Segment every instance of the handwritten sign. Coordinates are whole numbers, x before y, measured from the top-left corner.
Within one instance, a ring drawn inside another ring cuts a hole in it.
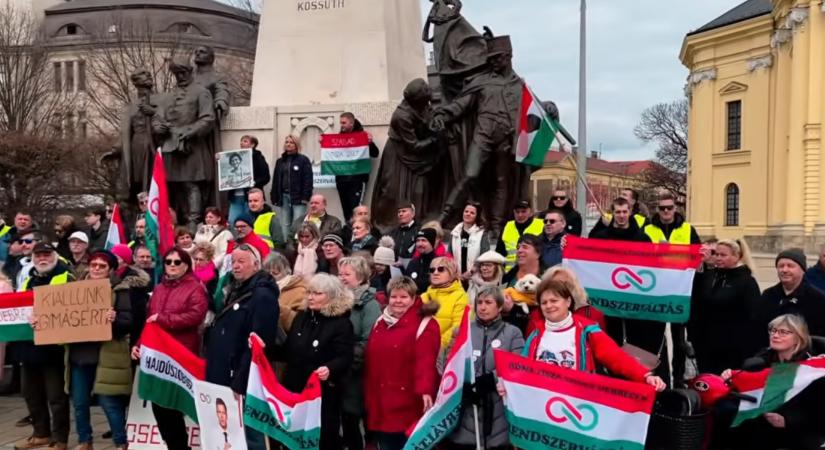
[[[107,319],[107,313],[112,307],[112,292],[109,279],[92,280],[56,285],[43,286],[34,288],[34,309],[33,314],[37,321],[34,334],[35,345],[60,344],[82,342],[109,341],[112,337],[111,323]]]

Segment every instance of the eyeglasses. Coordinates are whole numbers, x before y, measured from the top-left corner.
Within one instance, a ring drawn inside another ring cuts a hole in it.
[[[183,264],[183,261],[179,259],[174,260],[172,259],[166,259],[164,262],[166,266],[175,266],[175,267],[179,266]]]
[[[670,211],[674,209],[675,207],[675,205],[659,205],[658,207],[659,211]]]
[[[31,244],[37,242],[35,239],[19,239],[17,240],[18,244]]]
[[[565,196],[553,196],[552,195],[551,200],[555,201],[560,200],[565,200],[568,198]]]
[[[557,220],[553,219],[545,219],[544,222],[546,224],[553,225],[558,222]]]
[[[89,267],[93,269],[109,269],[109,265],[108,264],[100,263],[92,263],[88,265],[90,266]]]
[[[769,335],[773,336],[774,335],[778,335],[782,337],[786,337],[791,335],[795,333],[794,332],[790,330],[778,328],[769,328],[768,331]]]
[[[436,267],[430,267],[429,269],[429,273],[433,274],[437,272],[440,273],[446,272],[445,271],[448,269],[444,266],[438,266]]]

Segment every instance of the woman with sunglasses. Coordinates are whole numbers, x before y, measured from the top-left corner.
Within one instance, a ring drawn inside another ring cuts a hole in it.
[[[825,400],[825,380],[816,380],[774,411],[746,421],[726,433],[723,439],[731,443],[736,443],[734,447],[761,450],[771,450],[781,448],[800,450],[820,448],[825,440],[825,429],[821,426],[822,405]],[[769,347],[746,360],[742,366],[745,371],[755,372],[784,364],[804,361],[815,357],[823,350],[809,333],[808,327],[803,317],[792,314],[785,314],[773,319],[768,326]],[[722,378],[729,382],[736,388],[742,370],[727,369],[722,372]],[[724,423],[715,425],[727,425],[732,418],[731,414]],[[736,407],[730,407],[730,411],[736,411]]]
[[[738,369],[746,358],[754,353],[763,341],[751,318],[762,298],[759,286],[753,275],[754,267],[747,244],[741,240],[721,240],[716,245],[716,266],[714,270],[700,273],[692,298],[691,316],[688,326],[688,334],[696,355],[696,360],[699,372],[719,374],[726,368]]]
[[[430,264],[429,270],[430,276],[430,284],[428,289],[421,297],[423,304],[436,303],[440,306],[434,317],[438,323],[441,333],[441,345],[443,349],[449,344],[455,328],[459,327],[465,308],[469,303],[469,299],[461,283],[457,264],[453,259],[446,257],[436,257]]]
[[[457,261],[462,280],[466,281],[471,277],[475,261],[480,255],[490,250],[490,242],[483,217],[480,202],[469,202],[465,205],[462,217],[462,222],[456,225],[451,232],[447,248],[448,253],[452,254]]]
[[[553,194],[548,205],[548,210],[556,209],[561,211],[564,215],[566,226],[565,233],[577,236],[581,236],[582,230],[582,218],[580,213],[573,207],[572,202],[565,190],[556,189]]]
[[[156,323],[195,355],[199,355],[201,348],[201,337],[199,329],[207,313],[209,300],[206,290],[193,272],[193,264],[188,252],[176,247],[166,252],[162,260],[164,267],[164,274],[161,281],[155,288],[151,297],[147,313],[147,323]],[[188,435],[182,413],[153,404],[152,409],[162,437],[170,450],[188,450]],[[132,349],[132,359],[139,359],[140,354],[138,342]]]

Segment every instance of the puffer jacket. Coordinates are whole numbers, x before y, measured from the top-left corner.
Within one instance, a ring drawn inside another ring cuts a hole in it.
[[[353,291],[355,298],[353,307],[351,311],[350,318],[353,328],[355,340],[352,364],[343,385],[343,412],[359,416],[364,416],[363,389],[363,376],[364,354],[371,331],[382,312],[375,296],[375,291],[366,284]]]
[[[497,393],[496,385],[494,349],[519,354],[523,351],[525,341],[519,329],[498,317],[490,323],[483,323],[477,319],[471,323],[471,338],[473,349],[476,379],[473,390],[471,386],[465,386],[465,392],[473,393],[462,400],[462,418],[459,425],[448,438],[451,442],[461,445],[475,445],[475,438],[476,422],[473,411],[473,404],[478,406],[478,423],[481,428],[482,448],[501,447],[509,444],[508,425],[504,412],[503,400]]]
[[[113,298],[116,315],[113,325],[113,339],[101,344],[100,348],[93,392],[100,395],[130,395],[132,391],[132,362],[130,356],[130,333],[133,328],[132,324],[134,320],[132,309],[136,298],[141,296],[139,291],[148,286],[149,276],[144,271],[129,270],[122,280],[113,289]]]
[[[461,322],[465,308],[469,303],[468,297],[462,286],[460,281],[456,280],[449,286],[442,288],[438,288],[431,286],[426,291],[421,297],[423,304],[434,302],[439,304],[439,308],[435,318],[439,325],[441,336],[441,344],[442,348],[446,347],[449,343],[455,328],[459,326]]]
[[[200,354],[201,338],[199,331],[199,327],[203,322],[208,310],[208,296],[205,288],[191,271],[179,279],[171,280],[165,277],[155,288],[151,297],[147,314],[147,318],[158,313],[157,324],[193,353]]]
[[[466,256],[466,266],[461,267],[462,261],[462,253],[465,249],[462,246],[461,234],[463,230],[463,223],[460,223],[452,229],[446,250],[448,253],[452,254],[459,265],[460,272],[464,273],[473,268],[476,258],[481,255],[490,250],[490,241],[486,230],[476,225],[472,226],[468,233],[469,235],[466,246],[467,255]]]

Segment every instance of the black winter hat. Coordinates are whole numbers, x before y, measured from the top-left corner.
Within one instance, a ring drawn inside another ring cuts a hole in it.
[[[801,267],[803,271],[807,269],[807,261],[806,256],[802,248],[790,248],[785,250],[784,250],[777,255],[775,262],[775,266],[777,265],[780,259],[789,259],[796,263]]]
[[[337,233],[333,232],[334,233],[329,233],[324,236],[321,241],[322,246],[325,243],[330,242],[338,246],[343,250],[345,247],[343,239],[341,235]]]
[[[416,240],[422,238],[426,239],[430,244],[433,248],[435,245],[437,234],[436,230],[432,228],[424,228],[419,230],[416,236]]]

